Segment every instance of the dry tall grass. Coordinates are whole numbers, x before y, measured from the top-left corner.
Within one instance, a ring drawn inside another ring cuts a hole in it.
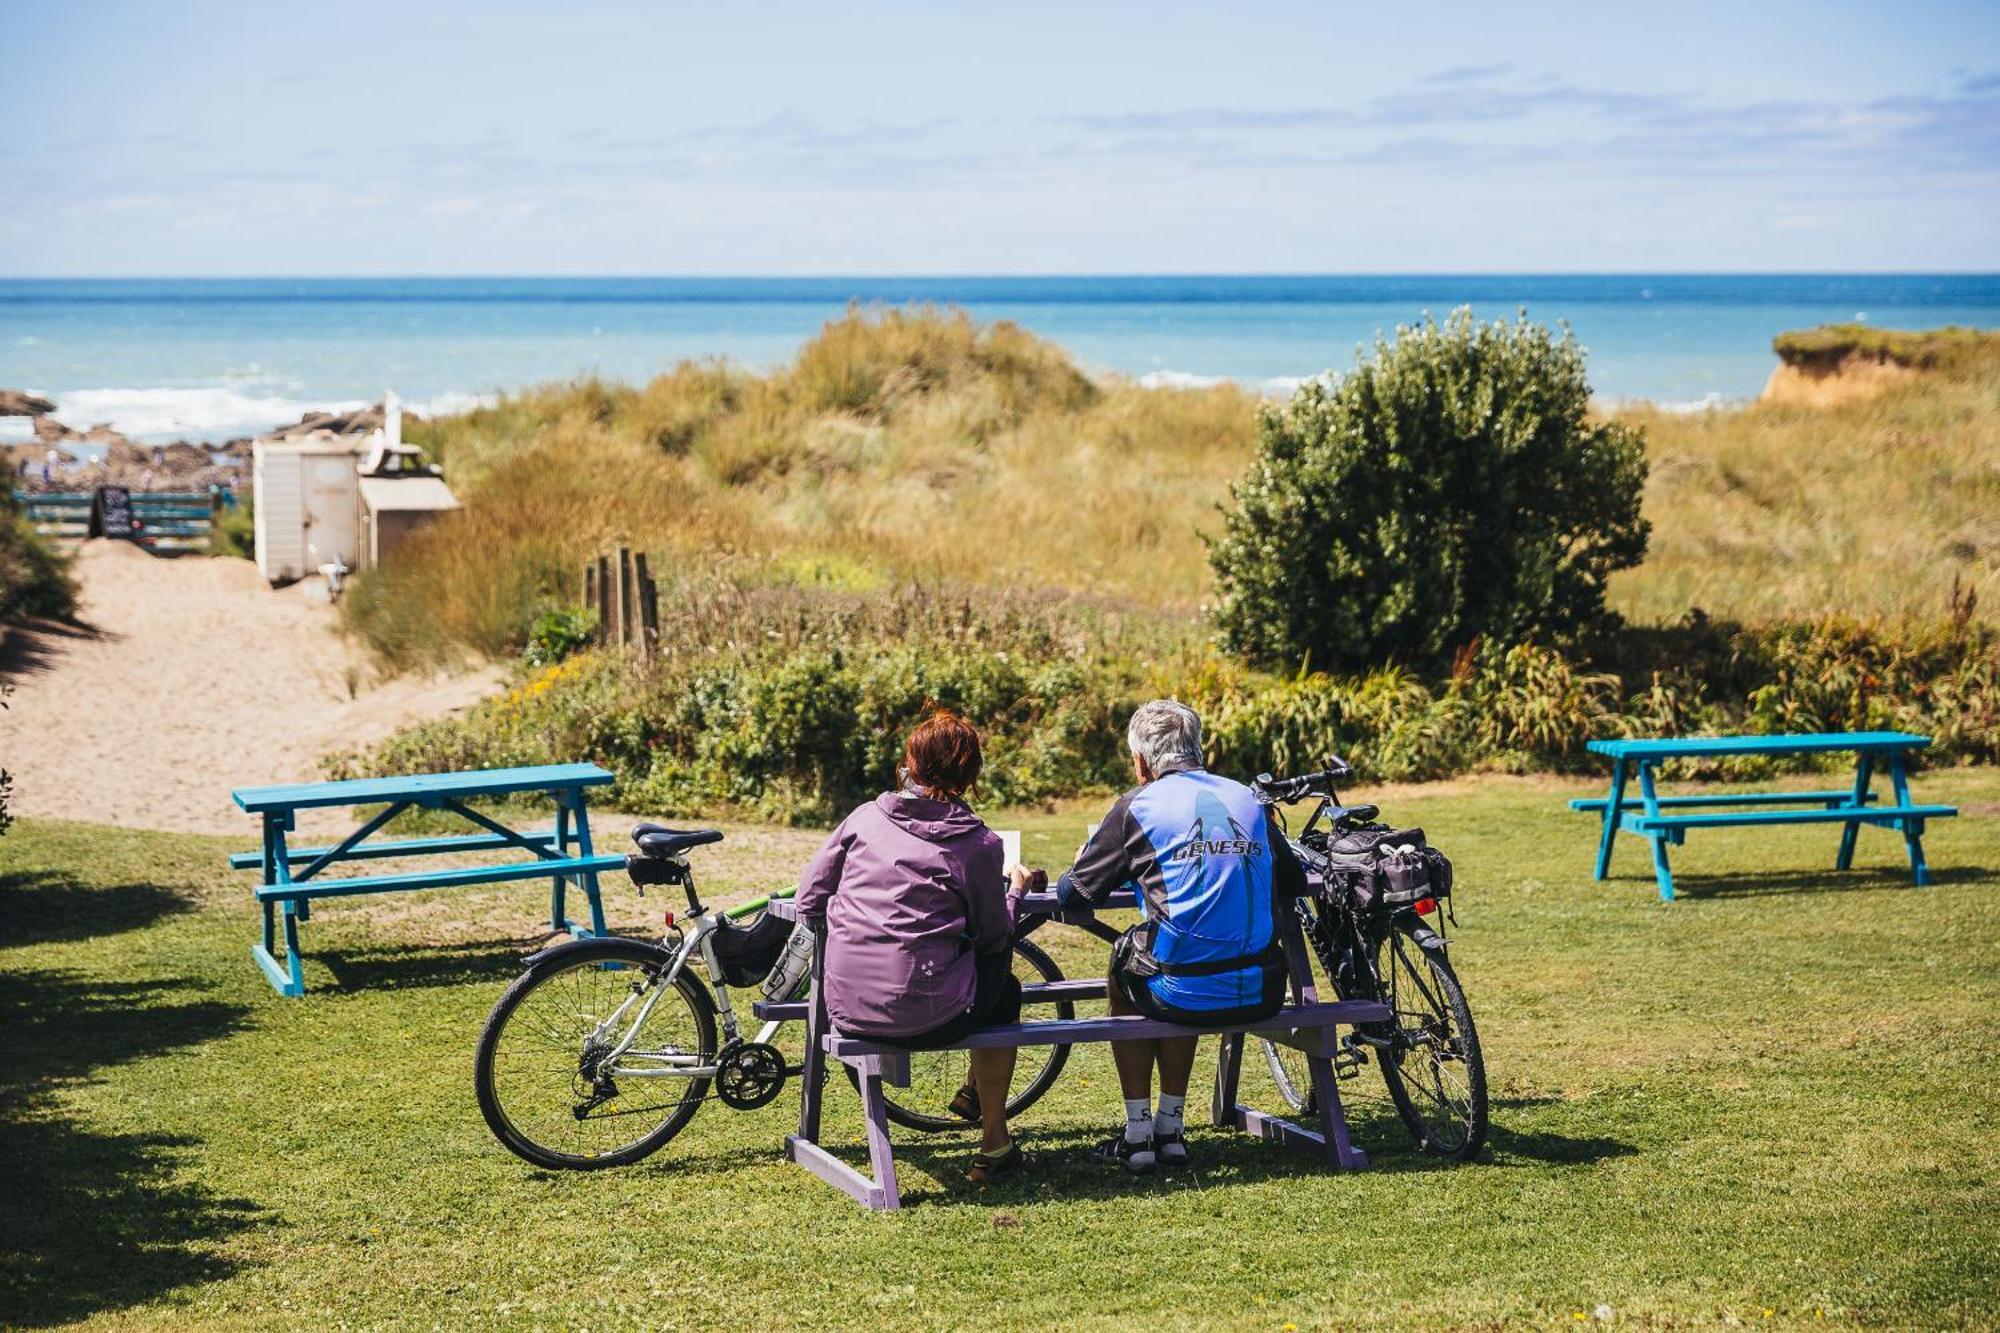
[[[1941,615],[1954,580],[1975,590],[1988,611],[2000,604],[2000,358],[1989,357],[1982,372],[1958,376],[1924,375],[1868,399],[1826,409],[1765,405],[1685,416],[1643,410],[1628,415],[1647,432],[1652,467],[1644,505],[1654,529],[1644,565],[1613,578],[1611,603],[1640,622],[1674,619],[1691,606],[1749,621],[1837,612],[1864,615]]]
[[[425,424],[412,434],[444,463],[468,505],[419,536],[396,567],[361,579],[348,601],[352,621],[391,661],[410,662],[460,649],[501,655],[517,646],[539,607],[578,599],[581,561],[618,541],[657,553],[668,585],[714,579],[870,594],[908,580],[1052,594],[1154,618],[1190,638],[1204,633],[1195,614],[1210,585],[1201,537],[1252,453],[1257,400],[1234,387],[1179,391],[1088,381],[1061,350],[1007,323],[979,326],[958,312],[852,312],[828,325],[788,368],[760,377],[721,363],[684,363],[639,389],[590,380],[527,391],[486,409]],[[1756,620],[1836,610],[1858,615],[1937,614],[1955,576],[1978,591],[1987,610],[2000,602],[2000,360],[1989,338],[1985,357],[1955,355],[1949,373],[1927,374],[1871,400],[1825,411],[1763,406],[1684,417],[1643,409],[1627,414],[1648,433],[1653,469],[1645,501],[1654,536],[1646,564],[1613,580],[1612,604],[1637,621],[1673,621],[1696,605],[1717,616]]]

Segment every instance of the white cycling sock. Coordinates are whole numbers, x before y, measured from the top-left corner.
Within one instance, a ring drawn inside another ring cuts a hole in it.
[[[1153,1121],[1149,1098],[1125,1099],[1126,1117],[1124,1136],[1126,1142],[1136,1144],[1150,1142],[1153,1134]]]
[[[1179,1133],[1182,1129],[1185,1095],[1177,1096],[1161,1093],[1158,1100],[1158,1109],[1153,1121],[1155,1133],[1167,1135]]]

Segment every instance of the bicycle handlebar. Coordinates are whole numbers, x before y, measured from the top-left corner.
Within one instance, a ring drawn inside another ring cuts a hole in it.
[[[1258,794],[1267,801],[1281,803],[1296,801],[1308,795],[1332,796],[1334,784],[1348,780],[1354,775],[1351,766],[1336,756],[1328,756],[1326,769],[1288,778],[1277,778],[1268,773],[1258,775],[1254,780],[1253,785]]]

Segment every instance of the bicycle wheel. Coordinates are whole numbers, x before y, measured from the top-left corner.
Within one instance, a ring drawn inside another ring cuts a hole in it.
[[[630,1164],[656,1151],[684,1127],[699,1108],[711,1080],[665,1071],[679,1064],[712,1067],[718,1047],[713,1002],[702,983],[685,971],[657,998],[631,1048],[609,1069],[599,1064],[610,1045],[622,1040],[639,1008],[636,1004],[611,1030],[599,1031],[622,1003],[655,984],[664,967],[661,951],[637,942],[558,953],[529,969],[507,989],[484,1024],[475,1060],[475,1086],[482,1115],[499,1142],[524,1159],[545,1168],[587,1170]]]
[[[956,1116],[948,1108],[953,1097],[970,1079],[969,1053],[963,1050],[921,1051],[909,1051],[910,1081],[908,1088],[884,1088],[887,1116],[897,1124],[927,1133],[967,1129],[973,1124]],[[1009,1117],[1019,1115],[1038,1101],[1059,1078],[1071,1048],[1062,1045],[1020,1047],[1007,1107]],[[1014,942],[1014,972],[1025,982],[1055,982],[1064,978],[1055,962],[1033,942],[1023,938]],[[1060,1019],[1075,1017],[1074,1003],[1064,1000],[1049,1006]],[[851,1067],[845,1066],[851,1080],[858,1080]]]
[[[1281,1100],[1296,1116],[1312,1115],[1316,1107],[1306,1055],[1301,1051],[1265,1038],[1257,1038],[1263,1050],[1268,1072]],[[1310,902],[1302,898],[1294,903],[1308,947],[1317,950],[1320,936],[1317,922]],[[1322,959],[1322,967],[1328,967],[1326,961]]]
[[[1483,1146],[1488,1127],[1488,1102],[1482,1054],[1470,1011],[1453,969],[1440,951],[1425,948],[1399,930],[1386,939],[1379,970],[1394,1013],[1393,1028],[1378,1026],[1369,1033],[1388,1037],[1387,1048],[1376,1053],[1388,1091],[1402,1119],[1424,1152],[1467,1161]]]

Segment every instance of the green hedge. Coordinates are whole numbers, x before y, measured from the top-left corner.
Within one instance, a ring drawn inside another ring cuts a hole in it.
[[[1206,719],[1210,764],[1233,775],[1302,769],[1339,752],[1368,780],[1421,780],[1475,770],[1566,771],[1591,767],[1584,743],[1601,735],[1904,729],[1934,735],[1932,762],[2000,761],[2000,639],[1971,622],[1899,627],[1836,619],[1747,630],[1694,617],[1670,629],[1599,644],[1594,660],[1531,644],[1482,646],[1441,679],[1390,668],[1352,676],[1263,674],[1201,650],[1146,655],[1112,643],[1020,633],[1012,644],[977,635],[858,633],[756,647],[729,645],[645,667],[628,655],[592,650],[526,673],[512,691],[459,716],[419,725],[370,752],[332,760],[335,775],[596,760],[619,774],[613,798],[628,809],[680,815],[732,810],[767,818],[822,822],[891,783],[903,736],[932,702],[962,710],[984,730],[989,758],[981,799],[1018,804],[1126,786],[1123,723],[1139,701],[1170,692],[1194,705]],[[1684,776],[1755,778],[1773,770],[1772,761],[1739,759],[1682,768]]]

